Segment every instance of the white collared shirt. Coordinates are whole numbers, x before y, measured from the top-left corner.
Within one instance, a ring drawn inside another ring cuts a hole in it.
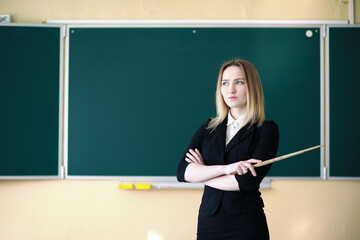
[[[237,119],[235,120],[231,115],[229,110],[228,117],[227,127],[226,134],[226,145],[228,144],[235,135],[244,125],[244,118],[245,114],[240,117]]]

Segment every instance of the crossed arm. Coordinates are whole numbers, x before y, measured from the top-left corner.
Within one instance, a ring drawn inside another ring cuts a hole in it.
[[[236,172],[240,175],[245,175],[249,170],[255,178],[256,172],[252,164],[262,162],[259,160],[252,159],[245,161],[241,161],[234,163],[226,165],[222,165],[208,166],[204,165],[204,162],[201,154],[198,149],[189,149],[185,159],[189,164],[186,169],[185,174],[185,180],[189,182],[199,182],[203,183],[208,186],[218,189],[228,191],[236,191],[240,190],[239,185],[233,173]]]
[[[277,124],[271,120],[262,125],[262,128],[259,134],[254,153],[252,155],[253,159],[245,161],[240,161],[226,165],[205,165],[200,151],[198,149],[207,133],[206,128],[207,124],[203,124],[194,135],[191,141],[189,148],[180,161],[178,165],[177,174],[178,181],[183,182],[200,182],[206,185],[220,190],[231,191],[240,191],[238,190],[252,191],[259,188],[261,182],[268,172],[271,165],[258,168],[256,173],[252,164],[257,163],[262,161],[256,159],[266,160],[275,157],[277,152],[279,141],[279,130]],[[233,175],[234,171],[238,173],[237,175]]]

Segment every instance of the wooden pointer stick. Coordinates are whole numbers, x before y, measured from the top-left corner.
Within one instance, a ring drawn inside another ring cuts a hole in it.
[[[321,147],[324,145],[319,145],[317,146],[311,147],[306,149],[295,152],[281,156],[271,159],[258,163],[254,165],[253,164],[254,168],[261,167],[275,162],[288,158],[304,153],[308,151],[310,151]]]
[[[281,156],[271,159],[258,163],[252,166],[255,168],[264,166],[281,160],[295,156],[306,152],[309,151],[322,147],[324,145],[319,145],[317,146],[311,147],[306,149],[295,152]],[[232,173],[235,174],[239,174],[236,172]]]

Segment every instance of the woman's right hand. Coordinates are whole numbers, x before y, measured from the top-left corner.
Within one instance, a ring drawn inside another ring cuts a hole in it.
[[[185,159],[187,162],[192,163],[203,165],[204,165],[204,161],[202,157],[201,152],[196,148],[195,150],[191,149],[190,148],[188,153],[186,153],[186,157],[187,156]]]
[[[252,164],[254,164],[262,162],[261,160],[251,159],[250,160],[242,161],[237,162],[230,164],[224,166],[224,171],[226,175],[235,174],[243,175],[250,171],[254,177],[256,176],[256,172]]]

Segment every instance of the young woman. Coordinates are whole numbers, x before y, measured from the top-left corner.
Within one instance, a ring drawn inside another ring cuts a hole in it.
[[[277,153],[279,138],[278,125],[273,121],[265,121],[264,106],[264,98],[260,78],[254,65],[244,59],[230,61],[223,64],[219,73],[216,92],[216,102],[217,116],[202,124],[193,137],[178,165],[177,174],[178,181],[185,182],[199,182],[204,183],[205,187],[199,212],[197,234],[197,240],[210,239],[264,240],[269,239],[269,234],[265,215],[263,209],[264,205],[259,188],[261,182],[270,169],[270,165],[254,169],[253,164],[275,157]]]

